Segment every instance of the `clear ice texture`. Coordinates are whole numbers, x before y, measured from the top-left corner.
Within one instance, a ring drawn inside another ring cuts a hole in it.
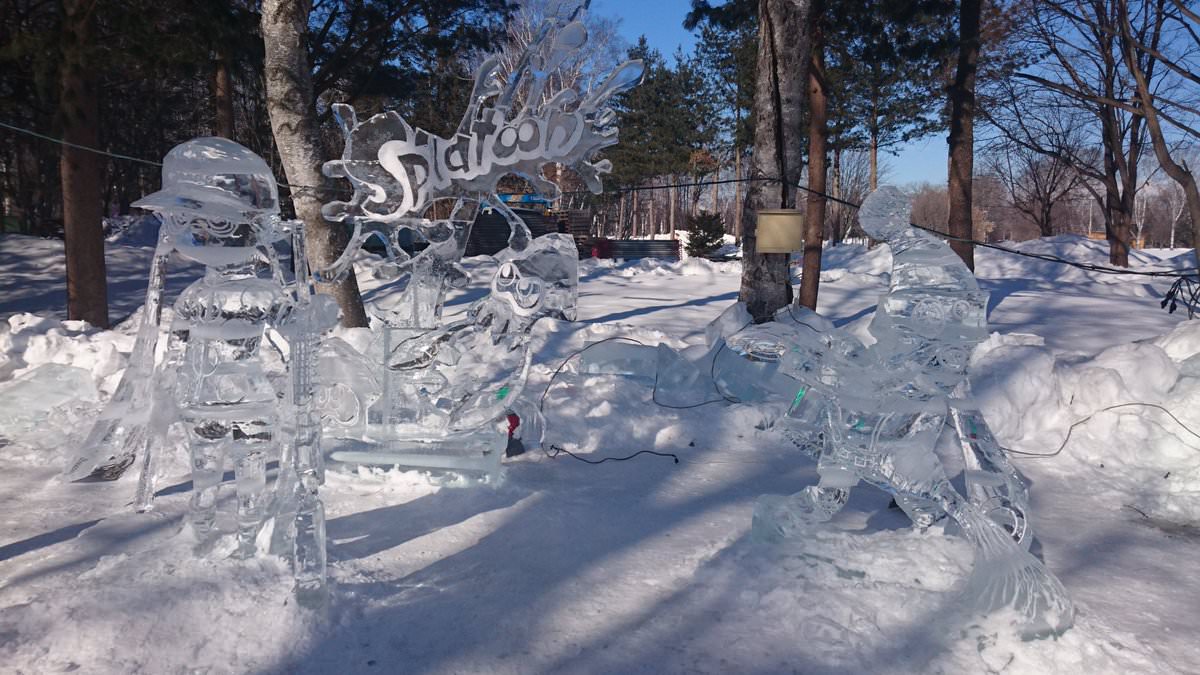
[[[47,363],[36,367],[7,382],[0,383],[0,436],[12,439],[18,439],[42,428],[48,418],[59,414],[72,405],[98,401],[99,395],[90,372],[81,368],[55,363]]]
[[[459,471],[488,475],[496,473],[508,439],[507,417],[523,390],[531,359],[530,332],[536,322],[544,318],[572,319],[576,312],[578,253],[569,235],[553,234],[534,239],[529,246],[498,264],[487,294],[468,308],[464,319],[430,330],[405,333],[384,329],[381,353],[384,367],[378,400],[370,410],[358,409],[353,416],[377,414],[375,423],[367,425],[362,435],[333,432],[343,438],[356,436],[366,444],[348,443],[332,455],[339,461],[401,465],[408,467]],[[324,397],[334,399],[333,389],[362,390],[372,366],[366,355],[341,352],[335,378],[321,383]],[[389,336],[402,335],[403,339],[391,342]]]
[[[143,314],[131,361],[116,392],[87,437],[82,454],[67,468],[66,477],[115,478],[140,455],[143,464],[136,503],[140,509],[150,509],[156,474],[155,455],[171,445],[170,438],[182,438],[192,466],[191,528],[201,539],[198,552],[212,549],[205,541],[217,536],[215,516],[226,464],[233,465],[237,510],[236,557],[254,556],[259,530],[274,517],[274,532],[291,546],[281,551],[293,560],[299,590],[324,587],[324,537],[318,487],[323,475],[314,393],[317,351],[321,335],[337,322],[337,305],[330,297],[314,295],[306,266],[302,225],[280,221],[276,182],[264,159],[226,138],[198,138],[173,148],[163,160],[162,189],[133,204],[156,213],[162,223]],[[172,253],[206,266],[203,277],[186,288],[175,302],[172,321],[165,320],[161,305],[166,266]],[[280,468],[273,499],[266,491],[266,463],[279,458]],[[291,270],[285,269],[281,254],[290,242]],[[264,348],[279,348],[281,359],[265,359]]]
[[[862,481],[891,493],[916,526],[926,527],[948,516],[976,548],[976,565],[964,591],[979,612],[1013,607],[1022,619],[1019,629],[1027,638],[1058,634],[1072,626],[1074,609],[1061,583],[1027,550],[1032,536],[1027,525],[1028,491],[988,428],[982,414],[971,406],[966,370],[971,350],[987,336],[987,297],[963,263],[942,240],[909,226],[910,198],[894,187],[881,187],[866,199],[858,215],[864,231],[891,246],[894,260],[889,292],[881,298],[869,330],[877,342],[869,347],[803,307],[782,308],[773,322],[749,326],[728,335],[729,311],[710,328],[711,336],[725,335],[725,352],[718,352],[713,371],[718,388],[744,401],[787,407],[772,425],[801,450],[816,457],[820,482],[792,496],[764,496],[755,508],[754,533],[768,539],[794,535],[831,518],[845,503],[851,489]],[[964,455],[966,497],[954,489],[934,448],[943,432],[956,435]]]
[[[381,322],[378,339],[352,370],[374,366],[379,395],[370,408],[334,413],[331,406],[352,404],[349,396],[332,388],[355,389],[365,378],[349,371],[322,385],[323,415],[335,435],[359,439],[333,455],[339,460],[494,472],[507,441],[507,419],[528,370],[530,326],[542,317],[575,320],[579,256],[571,236],[554,234],[532,240],[527,225],[496,195],[499,179],[512,173],[522,177],[540,193],[555,199],[561,191],[542,175],[544,167],[554,163],[572,168],[592,191],[601,191],[600,177],[612,169],[609,162],[596,155],[619,140],[610,98],[640,82],[644,68],[639,60],[620,64],[588,92],[564,85],[559,70],[587,43],[587,32],[579,18],[583,5],[551,11],[522,52],[488,57],[477,70],[474,87],[456,132],[447,139],[410,125],[394,110],[359,121],[353,107],[339,104],[332,107],[345,137],[342,157],[324,164],[325,175],[346,180],[354,190],[348,201],[332,201],[323,206],[325,218],[352,226],[351,246],[331,267],[313,271],[318,280],[331,280],[349,272],[356,249],[373,236],[382,240],[388,257],[380,273],[393,281],[392,292],[370,309]],[[465,319],[447,324],[441,315],[447,289],[464,287],[469,279],[460,263],[473,221],[482,208],[497,211],[510,226],[509,246],[495,256],[498,266],[486,297],[472,305]],[[412,238],[429,245],[412,255],[401,245]],[[338,415],[366,422],[350,432],[352,425],[331,421]]]

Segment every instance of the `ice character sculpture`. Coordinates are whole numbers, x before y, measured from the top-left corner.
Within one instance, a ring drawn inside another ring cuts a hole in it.
[[[66,471],[67,478],[117,476],[139,456],[142,462],[136,505],[143,510],[150,508],[154,492],[155,458],[174,437],[182,437],[188,449],[192,471],[190,523],[204,550],[214,536],[218,493],[227,461],[233,464],[236,479],[237,557],[254,555],[258,533],[268,519],[275,516],[275,546],[293,559],[298,592],[320,592],[324,583],[324,523],[317,489],[322,477],[319,425],[313,404],[315,357],[320,335],[337,322],[337,306],[328,296],[314,295],[308,278],[301,226],[280,221],[276,183],[266,162],[246,148],[223,138],[198,138],[175,147],[164,159],[162,189],[133,204],[156,213],[162,222],[143,314],[131,361],[113,397],[90,432],[78,457]],[[172,321],[162,317],[162,296],[167,263],[172,252],[205,266],[204,277],[185,288],[175,303]],[[274,334],[285,343],[276,345],[286,357],[286,373],[270,372],[261,351]],[[273,501],[266,491],[265,462],[279,456],[280,468]],[[286,243],[291,243],[292,281],[288,280],[281,258]]]
[[[608,107],[609,98],[639,83],[643,69],[640,60],[619,65],[593,91],[552,90],[559,69],[588,39],[579,18],[583,8],[558,8],[545,20],[505,77],[500,56],[489,57],[478,69],[468,106],[455,134],[447,139],[409,125],[393,110],[359,121],[349,105],[333,107],[346,139],[342,158],[325,164],[325,174],[346,179],[355,190],[350,200],[328,202],[322,210],[328,219],[353,225],[354,231],[348,252],[329,269],[316,271],[321,279],[346,273],[355,249],[371,237],[383,238],[389,261],[378,269],[403,289],[370,309],[384,323],[372,357],[378,359],[375,404],[361,414],[344,414],[366,424],[341,425],[345,449],[334,454],[338,460],[494,472],[507,439],[508,410],[523,384],[529,358],[528,333],[533,321],[543,316],[574,319],[577,275],[577,250],[569,235],[548,235],[532,241],[527,226],[496,194],[498,181],[507,174],[519,174],[542,193],[557,197],[560,189],[541,175],[543,167],[554,162],[573,168],[593,192],[601,189],[600,177],[612,168],[607,160],[595,161],[596,153],[617,142],[616,114]],[[441,318],[446,289],[465,286],[469,278],[460,264],[473,221],[481,207],[502,213],[510,228],[509,247],[496,256],[499,265],[489,295],[469,309],[468,319],[445,326]],[[429,244],[413,256],[402,248],[404,237],[413,235]],[[345,379],[370,387],[361,375],[347,374]],[[349,405],[350,397],[330,395],[325,398]]]
[[[767,496],[760,499],[754,513],[754,531],[769,538],[801,533],[808,526],[828,520],[846,504],[851,489],[862,480],[891,493],[917,526],[926,526],[947,515],[976,548],[976,563],[965,592],[985,612],[1011,607],[1019,613],[1022,633],[1031,637],[1061,633],[1072,625],[1074,610],[1063,586],[1027,549],[1030,537],[1025,518],[1028,497],[1022,481],[988,431],[980,411],[967,407],[966,363],[973,346],[986,337],[986,294],[947,244],[909,226],[909,198],[895,188],[884,187],[871,194],[860,209],[860,224],[869,235],[890,244],[894,259],[890,290],[881,300],[870,330],[878,342],[870,348],[805,308],[784,308],[774,322],[745,328],[727,336],[714,371],[721,390],[747,401],[779,402],[781,414],[774,427],[818,460],[819,483],[789,497]],[[934,448],[947,426],[958,435],[966,459],[966,498],[953,487]]]

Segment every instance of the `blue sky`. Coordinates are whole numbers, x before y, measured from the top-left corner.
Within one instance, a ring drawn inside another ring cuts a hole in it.
[[[690,0],[593,0],[590,11],[594,14],[620,19],[620,32],[631,43],[644,33],[650,45],[666,55],[672,54],[679,45],[686,51],[690,51],[696,39],[681,24],[690,7]],[[898,184],[927,182],[942,183],[946,182],[947,158],[947,146],[944,134],[913,142],[901,147],[899,157],[887,154],[881,156],[881,160],[889,169],[886,178],[891,182]]]

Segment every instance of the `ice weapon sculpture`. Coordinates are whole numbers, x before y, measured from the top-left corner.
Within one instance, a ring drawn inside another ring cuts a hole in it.
[[[949,516],[976,549],[976,562],[965,592],[982,612],[1013,608],[1020,617],[1020,630],[1029,637],[1058,634],[1073,625],[1073,606],[1060,582],[1027,550],[1031,536],[1026,523],[1027,494],[1023,482],[989,432],[980,411],[970,407],[966,368],[971,349],[986,337],[987,292],[980,291],[972,274],[944,242],[909,225],[909,198],[894,187],[882,187],[867,198],[859,213],[860,224],[869,235],[890,245],[894,259],[889,292],[881,299],[869,330],[878,342],[869,347],[805,308],[784,308],[774,322],[745,328],[728,336],[714,369],[721,390],[747,401],[779,402],[782,413],[773,426],[818,460],[819,483],[789,497],[765,496],[755,505],[754,530],[762,536],[777,537],[802,533],[807,526],[826,521],[846,504],[851,489],[861,481],[888,491],[918,527]],[[952,485],[934,448],[946,429],[957,435],[965,455],[967,494],[964,498]]]
[[[138,457],[142,463],[136,503],[140,510],[149,509],[153,498],[157,455],[177,437],[185,439],[192,469],[190,524],[203,544],[216,535],[216,506],[226,460],[234,464],[237,498],[237,556],[254,555],[258,532],[273,515],[275,542],[293,561],[299,593],[320,592],[324,583],[323,510],[316,490],[322,478],[319,428],[313,403],[315,354],[321,334],[337,322],[337,306],[328,296],[313,296],[305,262],[302,226],[280,221],[276,183],[267,164],[248,149],[222,138],[199,138],[174,147],[164,159],[162,189],[133,204],[157,213],[162,222],[141,323],[130,363],[114,395],[91,430],[77,459],[66,469],[67,478],[116,477]],[[163,318],[162,295],[168,260],[172,252],[205,266],[204,277],[188,286],[175,302],[173,320]],[[271,372],[261,354],[264,343],[275,341],[285,357],[286,373]],[[266,493],[266,461],[279,455],[280,472],[273,501]],[[288,242],[293,266],[291,282],[280,258]]]
[[[322,208],[327,219],[353,225],[350,247],[331,268],[316,271],[319,279],[335,278],[348,271],[356,249],[373,236],[383,240],[389,262],[380,268],[403,289],[371,309],[384,325],[374,351],[378,376],[368,383],[362,372],[334,374],[320,397],[338,416],[356,423],[333,425],[343,439],[334,459],[486,473],[497,471],[508,434],[508,414],[528,372],[528,330],[540,316],[574,319],[578,253],[569,235],[548,235],[532,241],[527,226],[495,193],[502,176],[519,174],[545,195],[558,196],[558,186],[542,177],[542,167],[556,162],[573,168],[593,192],[601,189],[600,176],[612,168],[607,160],[594,161],[596,153],[616,143],[618,131],[608,99],[641,81],[642,62],[632,60],[617,67],[593,90],[583,93],[571,88],[551,89],[563,64],[586,43],[587,33],[579,17],[585,6],[553,10],[504,78],[500,56],[489,57],[478,69],[468,106],[455,134],[447,139],[409,125],[393,110],[360,122],[349,105],[333,106],[346,140],[342,158],[325,164],[325,175],[346,179],[355,190],[349,201],[332,201]],[[474,219],[482,207],[502,213],[510,228],[509,247],[496,256],[499,265],[489,295],[468,310],[466,319],[446,326],[440,318],[446,289],[465,285],[468,278],[460,263]],[[400,246],[409,234],[429,244],[413,256]],[[348,392],[372,390],[373,406],[367,411],[351,409],[365,400]]]

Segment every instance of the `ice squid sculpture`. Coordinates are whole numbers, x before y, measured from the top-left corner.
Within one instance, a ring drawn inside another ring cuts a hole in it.
[[[352,242],[345,255],[328,269],[316,270],[317,277],[329,280],[347,272],[358,248],[372,238],[381,239],[387,259],[375,272],[392,282],[392,293],[369,309],[383,324],[364,361],[350,373],[329,372],[329,383],[348,382],[338,392],[327,388],[322,399],[348,423],[332,423],[339,448],[332,456],[339,461],[493,473],[519,416],[510,409],[524,384],[529,362],[529,328],[540,317],[575,319],[578,252],[570,235],[548,234],[533,241],[526,223],[496,195],[500,178],[513,173],[525,179],[541,194],[556,198],[560,189],[541,174],[553,162],[572,168],[593,192],[601,189],[600,177],[612,167],[595,155],[617,142],[616,116],[608,100],[641,81],[641,61],[621,63],[591,91],[552,87],[565,79],[558,74],[588,40],[580,17],[587,3],[570,10],[567,2],[551,11],[528,45],[513,58],[490,57],[478,69],[468,105],[455,133],[446,138],[409,125],[395,110],[360,120],[348,105],[333,106],[346,140],[342,158],[325,163],[325,175],[346,180],[355,190],[348,201],[332,201],[322,208],[327,219],[353,226]],[[508,247],[496,255],[498,266],[489,293],[467,311],[464,319],[448,323],[441,319],[446,290],[465,286],[469,277],[460,263],[476,216],[486,208],[501,214],[509,226]],[[326,348],[347,356],[352,351],[334,341]],[[426,245],[413,253],[404,249],[415,241]]]

